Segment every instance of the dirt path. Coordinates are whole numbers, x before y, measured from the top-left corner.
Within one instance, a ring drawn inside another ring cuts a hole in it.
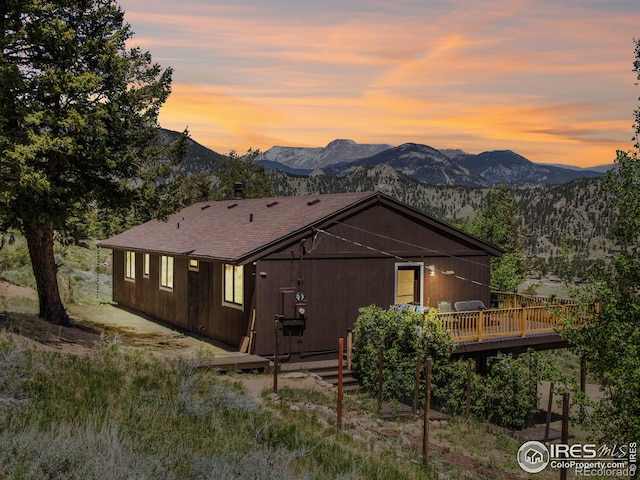
[[[158,357],[179,356],[221,356],[230,353],[225,347],[187,334],[112,305],[68,305],[68,312],[76,323],[76,327],[66,327],[53,324],[37,317],[37,293],[32,289],[0,282],[0,304],[6,312],[4,326],[12,331],[35,341],[40,347],[55,350],[65,354],[82,355],[91,355],[102,341],[119,341],[131,348],[148,350]]]

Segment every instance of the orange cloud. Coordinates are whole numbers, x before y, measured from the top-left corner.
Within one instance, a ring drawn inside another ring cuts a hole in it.
[[[194,139],[221,152],[251,147],[267,149],[274,145],[323,145],[340,136],[360,141],[398,144],[408,141],[429,144],[437,148],[458,147],[468,151],[509,148],[536,161],[594,164],[610,162],[617,148],[627,148],[631,133],[632,111],[637,102],[631,66],[633,52],[632,37],[637,28],[632,8],[602,0],[541,3],[533,0],[471,2],[402,2],[395,4],[359,1],[319,4],[303,2],[246,2],[231,4],[183,1],[178,8],[174,2],[159,0],[151,6],[141,0],[123,0],[127,19],[139,33],[131,42],[151,51],[157,61],[175,68],[173,93],[159,117],[163,126],[180,130],[188,125]]]

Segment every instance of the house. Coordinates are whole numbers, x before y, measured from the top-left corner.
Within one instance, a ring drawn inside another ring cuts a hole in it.
[[[123,307],[139,311],[173,325],[237,347],[245,337],[250,337],[251,352],[260,355],[273,354],[277,319],[280,352],[299,358],[336,350],[337,340],[353,327],[360,307],[375,304],[385,308],[393,304],[424,306],[452,305],[458,300],[480,300],[488,305],[490,298],[489,284],[490,256],[502,255],[500,250],[381,193],[370,192],[253,199],[238,198],[193,204],[163,221],[152,220],[102,242],[99,246],[113,250],[113,300]]]

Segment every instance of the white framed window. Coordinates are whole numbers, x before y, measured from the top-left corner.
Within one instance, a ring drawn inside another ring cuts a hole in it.
[[[135,281],[135,252],[131,251],[125,251],[125,280],[131,281]]]
[[[174,258],[170,256],[164,256],[164,255],[160,257],[160,288],[167,290],[173,290],[174,282]]]
[[[402,304],[413,303],[422,305],[424,296],[423,280],[424,278],[424,264],[415,262],[395,263],[395,304]]]
[[[195,259],[189,259],[188,267],[189,271],[195,271],[195,272],[199,271],[199,261]]]
[[[149,252],[144,254],[143,271],[143,277],[148,279],[150,274],[150,256]]]
[[[232,306],[239,307],[243,307],[244,268],[243,266],[224,264],[223,269],[223,286],[224,290],[223,295],[224,303]]]

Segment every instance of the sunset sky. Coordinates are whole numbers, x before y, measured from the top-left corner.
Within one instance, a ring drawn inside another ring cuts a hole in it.
[[[591,166],[613,162],[616,150],[631,148],[633,116],[640,94],[632,68],[635,38],[640,37],[640,3],[636,0],[458,0],[241,0],[224,2],[209,0],[119,0],[135,34],[131,43],[149,51],[159,64],[174,67],[173,93],[160,114],[161,126],[180,131],[188,127],[194,140],[220,153],[258,148],[264,151],[275,145],[319,147],[339,137],[362,143],[422,143],[439,149],[458,148],[474,154],[489,150],[510,149],[536,162]]]

